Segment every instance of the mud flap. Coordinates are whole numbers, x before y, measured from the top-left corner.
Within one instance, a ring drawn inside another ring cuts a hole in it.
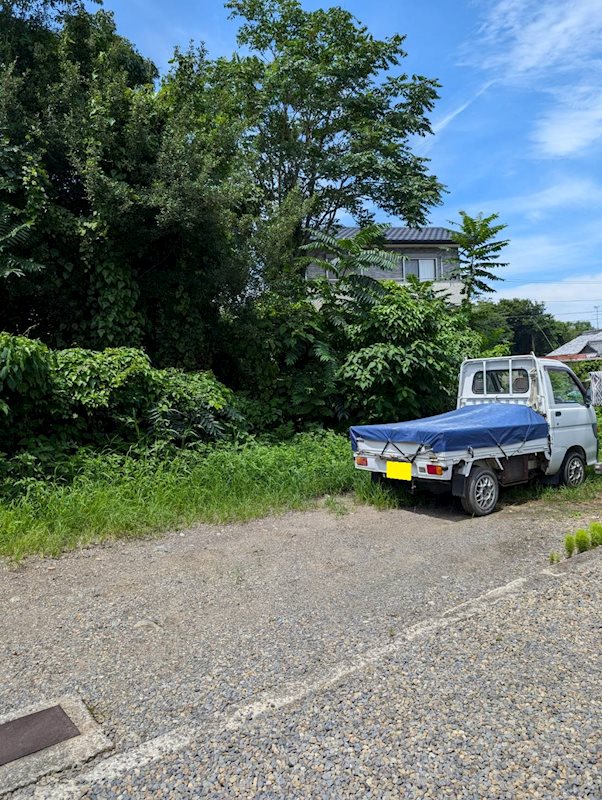
[[[455,473],[452,478],[452,495],[458,497],[466,497],[466,483],[467,479],[466,476],[459,473]]]

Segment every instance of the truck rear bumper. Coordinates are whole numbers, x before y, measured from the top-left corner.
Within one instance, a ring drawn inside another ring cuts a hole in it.
[[[412,462],[399,459],[389,459],[377,455],[358,453],[355,457],[355,467],[360,470],[378,473],[394,480],[398,479],[397,470],[387,465],[405,464],[409,466],[406,479],[399,482],[409,484],[416,480],[425,481],[435,483],[450,482],[452,477],[452,465],[440,460],[432,460],[427,457],[416,457]],[[430,472],[434,467],[439,474]]]

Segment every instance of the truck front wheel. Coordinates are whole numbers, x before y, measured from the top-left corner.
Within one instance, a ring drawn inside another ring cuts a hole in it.
[[[462,505],[465,511],[470,514],[476,516],[484,516],[492,513],[496,506],[499,498],[499,483],[496,475],[494,471],[488,467],[477,467],[471,471],[467,479],[466,484],[465,495],[461,499]]]
[[[567,454],[564,460],[561,470],[561,480],[563,484],[569,487],[575,487],[580,485],[584,482],[586,473],[585,461],[579,452],[573,451]]]

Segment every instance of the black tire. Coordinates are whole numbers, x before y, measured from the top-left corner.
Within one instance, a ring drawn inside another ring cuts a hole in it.
[[[494,471],[488,467],[474,467],[468,478],[466,484],[466,492],[465,496],[461,498],[462,506],[467,513],[476,516],[484,516],[493,512],[497,504],[499,497],[499,484],[498,479]]]
[[[566,455],[560,473],[560,479],[562,484],[569,487],[576,487],[580,485],[585,481],[586,473],[586,465],[583,456],[577,451],[569,451]]]

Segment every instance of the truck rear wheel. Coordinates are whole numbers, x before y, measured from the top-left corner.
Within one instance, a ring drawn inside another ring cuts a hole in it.
[[[575,487],[580,485],[584,482],[586,474],[585,462],[581,454],[575,450],[566,454],[561,470],[561,482],[565,485],[571,487]]]
[[[496,475],[494,471],[488,467],[476,467],[471,472],[466,481],[466,493],[461,499],[462,505],[465,511],[474,516],[484,516],[493,512],[497,504],[499,497],[499,483]]]

